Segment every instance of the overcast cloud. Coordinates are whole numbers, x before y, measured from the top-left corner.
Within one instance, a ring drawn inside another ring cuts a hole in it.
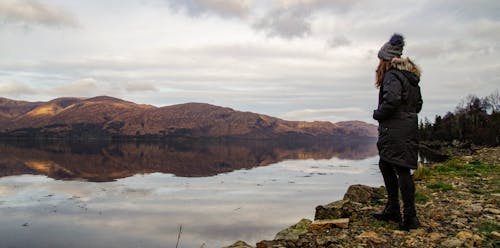
[[[371,122],[371,113],[377,102],[377,92],[373,82],[378,50],[394,32],[404,33],[406,40],[404,55],[412,58],[423,68],[422,87],[424,102],[422,115],[430,118],[454,109],[455,105],[468,94],[487,95],[499,88],[500,74],[500,3],[496,1],[394,1],[302,0],[244,0],[240,1],[206,0],[140,0],[118,1],[8,0],[0,2],[0,54],[0,97],[34,101],[50,99],[63,96],[87,97],[97,95],[110,95],[137,102],[161,106],[186,102],[203,102],[295,120],[316,120],[339,121],[355,119]]]
[[[76,21],[69,12],[62,8],[45,3],[42,3],[36,0],[3,0],[0,4],[0,20],[5,24],[19,24],[28,27],[32,25],[41,25],[61,27],[77,27],[78,25]]]

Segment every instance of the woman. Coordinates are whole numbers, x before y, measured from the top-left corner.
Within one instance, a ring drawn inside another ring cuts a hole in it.
[[[376,86],[379,90],[379,97],[378,108],[374,111],[373,116],[379,123],[379,136],[377,144],[380,158],[379,167],[383,177],[388,196],[387,204],[382,212],[372,214],[375,219],[400,222],[400,230],[416,229],[421,225],[416,215],[415,204],[415,186],[410,170],[417,168],[418,139],[417,141],[418,122],[417,115],[420,111],[423,103],[419,86],[420,70],[409,58],[401,58],[404,45],[404,39],[402,35],[394,34],[388,42],[383,45],[378,54],[380,61],[376,73]],[[401,219],[398,189],[400,190],[403,202],[403,217]]]

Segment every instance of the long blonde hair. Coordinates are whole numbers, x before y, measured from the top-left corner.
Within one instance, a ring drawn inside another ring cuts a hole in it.
[[[382,84],[384,77],[385,73],[391,69],[393,67],[391,61],[384,60],[380,59],[380,61],[376,70],[376,80],[375,84],[376,88],[380,88],[380,87]]]

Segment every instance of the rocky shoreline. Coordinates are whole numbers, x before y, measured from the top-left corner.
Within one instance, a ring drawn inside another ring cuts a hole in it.
[[[224,248],[261,248],[302,247],[309,248],[358,247],[500,247],[500,147],[475,149],[472,154],[453,156],[446,162],[424,166],[415,171],[417,213],[423,227],[408,232],[399,230],[397,223],[378,221],[371,217],[371,213],[382,209],[386,200],[384,187],[377,188],[361,185],[351,185],[342,200],[316,207],[315,221],[304,219],[278,233],[274,240],[260,241],[255,246],[239,241]]]

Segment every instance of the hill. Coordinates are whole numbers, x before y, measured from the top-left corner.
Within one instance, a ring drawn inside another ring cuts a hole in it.
[[[0,98],[0,136],[5,137],[70,138],[125,138],[129,137],[152,138],[186,137],[199,138],[218,138],[222,137],[256,139],[291,138],[295,137],[320,139],[349,136],[362,137],[377,137],[376,126],[358,121],[336,123],[326,122],[318,122],[288,121],[265,115],[249,112],[243,112],[203,103],[188,103],[162,107],[135,103],[116,98],[105,96],[100,96],[86,99],[76,98],[59,98],[46,102],[33,102],[17,101],[4,98]]]

